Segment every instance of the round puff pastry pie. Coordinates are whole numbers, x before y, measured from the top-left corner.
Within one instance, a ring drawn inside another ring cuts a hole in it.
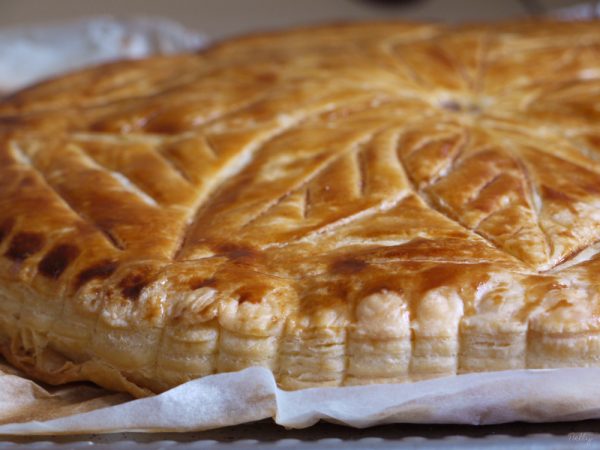
[[[332,26],[253,36],[225,42],[201,53],[111,64],[58,78],[13,95],[0,103],[0,338],[3,356],[31,375],[52,384],[84,379],[140,396],[164,390],[194,378],[254,366],[269,367],[283,389],[410,381],[477,371],[600,365],[600,246],[600,36],[598,23],[527,22],[463,27],[393,23]]]

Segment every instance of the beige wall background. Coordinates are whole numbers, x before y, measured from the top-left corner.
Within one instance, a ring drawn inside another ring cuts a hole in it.
[[[13,26],[48,21],[56,21],[91,15],[106,14],[126,17],[135,15],[166,16],[193,28],[201,30],[216,38],[254,30],[337,20],[389,18],[401,18],[411,20],[442,20],[454,22],[464,20],[488,20],[527,16],[527,11],[519,0],[427,0],[410,2],[403,4],[380,6],[358,0],[0,0],[0,26]],[[582,0],[538,0],[534,2],[542,5],[549,10],[579,4]]]

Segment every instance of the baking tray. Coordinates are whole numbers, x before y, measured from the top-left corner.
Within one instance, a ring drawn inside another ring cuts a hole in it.
[[[196,433],[161,433],[157,434],[129,433],[60,437],[39,437],[35,438],[19,437],[8,438],[0,442],[0,449],[83,449],[146,450],[169,449],[238,449],[242,450],[273,449],[390,449],[395,448],[418,449],[573,449],[600,449],[600,420],[560,423],[531,424],[517,423],[489,426],[409,425],[398,424],[360,429],[355,429],[323,423],[301,430],[287,430],[276,425],[270,419],[249,424]]]

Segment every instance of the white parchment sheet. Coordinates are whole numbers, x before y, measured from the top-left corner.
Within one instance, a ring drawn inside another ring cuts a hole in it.
[[[527,370],[469,374],[412,383],[332,388],[317,388],[291,392],[278,389],[270,371],[256,367],[239,372],[214,375],[192,381],[157,396],[133,400],[122,394],[112,394],[87,385],[60,388],[53,395],[33,394],[39,387],[30,381],[19,378],[20,390],[11,385],[10,374],[0,378],[0,434],[64,434],[105,433],[127,431],[161,432],[168,431],[197,431],[239,424],[268,418],[285,427],[296,428],[307,427],[321,420],[358,427],[395,423],[493,424],[514,421],[542,422],[580,420],[600,417],[600,368],[583,368],[548,370]],[[47,411],[46,404],[61,402],[53,397],[63,395],[64,390],[71,390],[73,403],[66,402],[60,409],[65,415],[46,420],[36,419],[37,411]],[[82,402],[98,403],[99,409],[78,413]],[[16,423],[10,419],[16,405],[26,405]],[[86,401],[77,402],[74,393],[81,388]],[[90,396],[89,390],[94,390],[97,397]]]
[[[167,54],[195,50],[202,47],[206,42],[205,36],[167,19],[146,17],[122,19],[107,16],[88,18],[62,23],[0,28],[0,96],[38,81],[67,71],[118,59],[140,58],[157,54]]]

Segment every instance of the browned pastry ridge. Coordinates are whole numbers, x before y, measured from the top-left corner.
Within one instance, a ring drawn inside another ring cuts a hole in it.
[[[4,357],[33,376],[54,384],[83,379],[140,396],[160,391],[201,376],[253,366],[269,367],[283,389],[416,380],[467,372],[600,365],[600,246],[600,23],[526,22],[485,26],[449,26],[391,23],[332,26],[247,37],[226,42],[201,53],[112,64],[61,77],[18,93],[0,103],[0,340]]]

